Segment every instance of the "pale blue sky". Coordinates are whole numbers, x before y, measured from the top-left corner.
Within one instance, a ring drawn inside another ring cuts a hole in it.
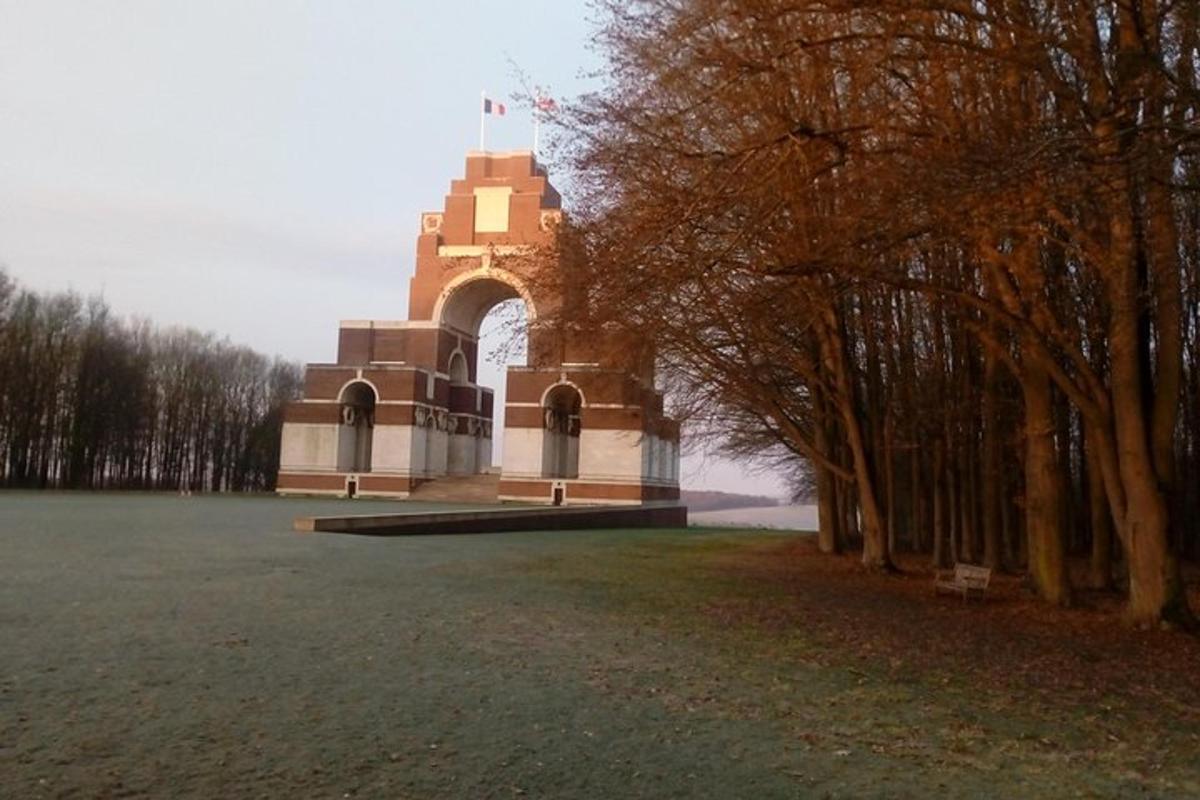
[[[479,91],[510,104],[509,115],[489,123],[488,149],[529,148],[533,133],[527,110],[511,107],[518,84],[509,61],[565,99],[593,85],[582,76],[599,63],[588,47],[591,28],[586,2],[394,2],[229,0],[0,0],[0,260],[20,282],[41,289],[102,293],[117,311],[217,332],[237,342],[300,361],[332,361],[339,318],[403,319],[420,211],[437,209],[467,150],[478,147]],[[744,475],[740,467],[688,459],[684,471],[684,485],[740,491],[778,492],[776,481]]]

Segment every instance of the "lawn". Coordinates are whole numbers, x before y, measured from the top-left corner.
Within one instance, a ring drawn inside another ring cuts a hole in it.
[[[393,509],[396,504],[219,497],[0,493],[0,797],[756,798],[985,796],[1006,797],[1200,797],[1200,645],[1182,633],[1136,633],[1117,625],[1107,607],[1054,611],[1027,600],[1014,579],[1002,580],[986,607],[935,597],[915,564],[901,577],[863,575],[849,558],[820,557],[808,535],[733,531],[615,531],[383,538],[291,533],[292,516]]]

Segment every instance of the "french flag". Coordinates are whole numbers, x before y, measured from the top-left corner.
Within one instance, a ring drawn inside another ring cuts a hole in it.
[[[506,114],[506,108],[504,104],[495,102],[485,97],[483,100],[483,114],[492,114],[502,116]]]

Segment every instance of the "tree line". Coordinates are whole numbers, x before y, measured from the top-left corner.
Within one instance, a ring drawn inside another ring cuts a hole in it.
[[[146,322],[121,320],[100,298],[84,299],[73,293],[41,294],[22,288],[0,269],[0,485],[15,488],[124,489],[208,491],[260,491],[273,489],[277,475],[283,404],[299,396],[302,377],[300,367],[189,329],[157,328]]]
[[[559,111],[558,158],[572,173],[574,209],[561,234],[565,263],[592,291],[568,312],[600,324],[629,327],[654,343],[692,430],[718,435],[731,453],[773,453],[816,495],[823,551],[859,546],[868,568],[891,569],[898,551],[926,553],[940,566],[960,559],[1025,572],[1046,601],[1066,605],[1081,587],[1120,588],[1135,622],[1193,624],[1179,559],[1200,556],[1200,36],[1200,5],[1152,0],[943,0],[865,3],[818,0],[604,0],[596,42],[606,58],[603,87]]]

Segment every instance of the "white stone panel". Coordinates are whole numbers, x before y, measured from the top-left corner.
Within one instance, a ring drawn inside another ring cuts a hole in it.
[[[646,480],[652,482],[658,478],[659,474],[659,467],[661,455],[661,443],[656,435],[648,434],[643,434],[642,438],[643,446],[646,455],[643,476]]]
[[[565,444],[566,451],[565,455],[567,467],[565,478],[574,478],[578,477],[579,467],[579,458],[580,438],[577,436],[567,436]]]
[[[493,470],[493,443],[491,437],[481,437],[477,438],[477,464],[479,472],[489,472]]]
[[[406,473],[410,470],[413,442],[413,427],[409,425],[375,425],[374,430],[374,437],[372,459],[372,471]]]
[[[561,454],[563,433],[553,430],[543,430],[542,437],[542,455],[541,476],[561,476],[560,469],[563,459]]]
[[[542,473],[543,446],[543,430],[539,428],[505,428],[502,473],[506,478],[540,478]]]
[[[337,463],[338,424],[284,423],[282,430],[282,440],[280,464],[281,471],[336,470]]]
[[[590,430],[586,428],[581,431],[580,441],[579,480],[597,480],[610,479],[627,482],[639,482],[643,474],[643,460],[642,433],[635,431],[611,430]]]
[[[476,460],[477,454],[476,437],[462,434],[450,434],[448,444],[448,456],[447,473],[453,475],[468,475],[475,474],[477,470]]]
[[[512,187],[478,187],[474,189],[475,201],[474,229],[476,233],[488,233],[507,232],[509,225],[510,197],[512,193]]]
[[[411,435],[411,454],[409,464],[410,474],[418,477],[427,475],[428,471],[427,462],[427,451],[429,428],[423,426],[419,427],[414,426]]]
[[[342,472],[349,472],[353,471],[355,460],[357,444],[356,430],[353,426],[345,425],[337,425],[337,471]]]
[[[447,474],[449,436],[447,432],[431,428],[428,429],[426,474],[430,476],[441,476]]]

